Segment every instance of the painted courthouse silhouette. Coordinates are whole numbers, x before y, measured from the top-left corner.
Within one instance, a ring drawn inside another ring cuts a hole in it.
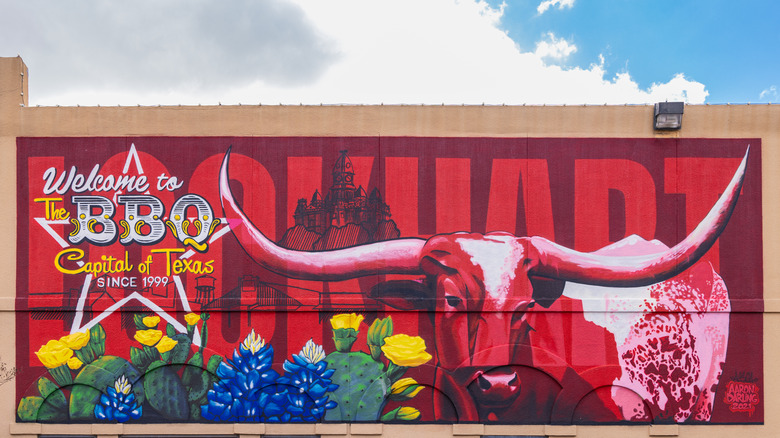
[[[356,187],[354,183],[354,170],[347,150],[342,150],[332,169],[332,185],[324,198],[316,189],[309,202],[306,198],[299,199],[294,214],[295,226],[286,231],[279,244],[289,249],[304,250],[329,250],[400,237],[400,231],[391,217],[390,208],[383,200],[379,191],[376,187],[368,195],[362,186]]]

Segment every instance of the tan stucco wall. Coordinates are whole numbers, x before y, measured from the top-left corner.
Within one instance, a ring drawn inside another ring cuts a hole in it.
[[[764,283],[765,309],[764,322],[765,426],[530,426],[424,425],[412,426],[369,424],[344,425],[332,424],[308,425],[58,425],[15,424],[15,399],[13,382],[0,386],[0,437],[13,432],[15,436],[62,433],[114,436],[124,434],[234,434],[242,436],[258,436],[262,434],[307,434],[402,437],[416,435],[428,438],[481,435],[536,435],[594,437],[628,437],[669,436],[714,438],[735,436],[774,437],[780,434],[780,379],[774,365],[780,362],[780,272],[776,267],[780,259],[780,186],[780,105],[752,105],[686,106],[682,130],[672,132],[657,132],[652,129],[653,106],[232,106],[92,107],[27,107],[27,70],[21,58],[0,58],[0,206],[0,229],[7,231],[0,233],[0,285],[0,325],[5,328],[0,348],[0,361],[15,364],[14,338],[25,334],[14,334],[13,301],[15,292],[16,168],[16,137],[79,136],[358,136],[615,137],[760,138],[762,142]]]

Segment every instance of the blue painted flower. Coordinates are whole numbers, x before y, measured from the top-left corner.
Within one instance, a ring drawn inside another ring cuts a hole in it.
[[[137,419],[141,417],[142,413],[142,407],[135,402],[135,396],[132,392],[132,387],[123,374],[115,383],[113,387],[107,387],[107,394],[101,394],[99,402],[95,407],[94,414],[98,420],[115,421],[123,423],[131,419]]]
[[[216,373],[220,380],[214,383],[213,388],[208,391],[207,397],[208,403],[200,407],[203,418],[214,421],[249,422],[265,421],[267,415],[266,411],[277,411],[281,409],[275,404],[279,401],[275,398],[277,390],[275,384],[279,374],[271,368],[273,360],[273,348],[252,331],[234,352],[232,360],[221,361]]]
[[[339,386],[332,383],[330,378],[336,370],[327,369],[327,364],[322,346],[317,345],[310,339],[298,355],[292,355],[293,361],[286,360],[284,364],[285,375],[278,380],[279,385],[287,387],[284,413],[276,417],[269,416],[268,421],[295,422],[315,422],[321,420],[327,409],[336,408],[337,402],[329,401],[326,392],[336,390]]]

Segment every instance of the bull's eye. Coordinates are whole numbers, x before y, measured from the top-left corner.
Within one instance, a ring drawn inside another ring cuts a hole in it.
[[[463,301],[461,291],[464,290],[463,286],[457,282],[455,278],[449,277],[440,278],[439,288],[440,286],[447,304],[451,308],[457,308],[462,305]]]
[[[463,300],[455,296],[449,295],[448,295],[444,297],[446,301],[449,306],[455,308],[461,305],[462,301]]]

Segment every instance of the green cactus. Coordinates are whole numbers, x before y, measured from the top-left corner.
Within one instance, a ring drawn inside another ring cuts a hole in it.
[[[21,400],[17,409],[17,415],[21,421],[32,422],[59,422],[68,420],[67,406],[67,402],[63,393],[54,383],[42,376],[38,382],[38,389],[42,396],[31,396],[25,397]]]
[[[105,345],[106,333],[104,329],[101,324],[97,324],[90,329],[90,340],[86,348],[90,349],[95,358],[99,358],[104,355],[105,351]],[[88,362],[84,362],[85,364]]]
[[[74,380],[69,403],[70,419],[75,420],[94,420],[94,408],[100,396],[109,386],[113,386],[118,377],[124,375],[133,385],[133,391],[139,404],[142,404],[145,399],[143,385],[139,382],[140,372],[128,361],[120,357],[104,355],[84,367]]]
[[[194,403],[189,405],[190,413],[190,418],[195,421],[199,421],[203,419],[201,413],[201,406],[198,404],[194,404]]]
[[[55,409],[67,412],[67,400],[58,386],[45,377],[42,377],[38,379],[37,385],[39,392],[46,403],[50,403]]]
[[[218,355],[212,355],[209,359],[206,369],[208,370],[211,376],[214,376],[215,381],[219,379],[216,376],[216,372],[220,364],[223,360],[222,356]]]
[[[186,420],[189,418],[190,410],[187,400],[187,392],[178,375],[164,361],[156,361],[149,366],[149,370],[144,376],[144,389],[147,400],[153,409],[169,420]]]
[[[182,382],[187,392],[187,400],[190,405],[190,418],[194,420],[201,420],[201,414],[200,406],[207,403],[207,394],[213,383],[219,379],[214,373],[214,371],[210,372],[204,367],[204,360],[202,352],[197,352],[190,359],[182,374]],[[221,360],[221,356],[211,356],[209,363],[215,362],[217,365],[213,367],[215,370]]]
[[[160,354],[154,347],[144,346],[141,348],[130,346],[130,360],[134,367],[135,367],[142,373],[144,373],[151,363],[160,359]]]
[[[208,403],[207,398],[208,390],[211,389],[213,384],[219,381],[216,371],[223,359],[220,355],[212,355],[206,365],[205,370],[203,367],[203,358],[202,354],[203,346],[200,351],[190,359],[189,366],[184,370],[182,380],[188,392],[188,401],[190,404],[190,414],[192,420],[200,420],[202,419],[200,406]]]
[[[387,377],[383,374],[369,383],[371,384],[366,388],[365,392],[361,392],[362,396],[358,404],[358,408],[356,417],[356,421],[378,421],[387,401],[387,396],[390,390],[391,383]]]
[[[17,415],[20,421],[27,422],[33,422],[38,421],[38,414],[43,403],[43,398],[38,396],[28,396],[21,399],[17,411]]]
[[[182,376],[182,381],[188,393],[188,401],[192,403],[198,402],[204,398],[210,386],[210,381],[208,373],[204,369],[203,356],[201,352],[194,354],[188,362],[188,366],[184,370]]]
[[[179,343],[167,354],[171,364],[185,364],[189,355],[191,347],[191,341],[187,334],[179,333],[169,337]]]
[[[60,421],[67,420],[68,414],[68,405],[67,400],[61,389],[54,383],[44,377],[40,377],[37,383],[38,389],[43,399],[42,405],[38,413],[38,421]]]
[[[59,422],[68,421],[67,410],[58,409],[52,404],[38,396],[28,396],[21,400],[17,410],[17,414],[20,420],[26,422]]]
[[[208,340],[208,332],[207,321],[209,318],[209,314],[205,313],[201,315],[202,322],[201,333],[201,341],[200,352],[202,352],[206,347]]]
[[[137,331],[138,330],[143,330],[150,329],[143,322],[143,318],[147,315],[143,314],[137,313],[133,315],[134,323]]]
[[[392,317],[388,316],[387,318],[374,320],[369,329],[367,339],[367,344],[369,347],[372,358],[376,361],[379,361],[382,353],[381,348],[385,343],[385,338],[393,335],[393,324]]]
[[[331,379],[333,383],[340,387],[329,395],[338,403],[338,408],[329,410],[325,414],[325,421],[377,421],[385,405],[387,393],[389,392],[390,382],[384,372],[382,363],[374,360],[368,354],[361,352],[333,352],[326,357],[328,368],[336,370]]]

